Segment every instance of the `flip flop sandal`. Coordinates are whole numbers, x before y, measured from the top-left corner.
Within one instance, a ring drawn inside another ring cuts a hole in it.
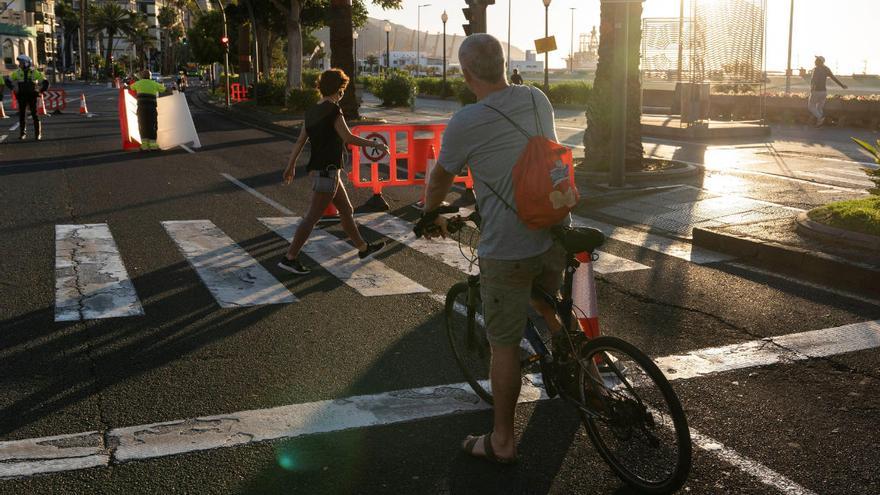
[[[480,436],[473,436],[464,444],[463,449],[466,453],[474,457],[482,458],[488,461],[499,464],[506,465],[512,464],[517,461],[517,457],[509,458],[504,458],[498,457],[495,453],[491,443],[491,432]],[[483,442],[485,454],[476,453],[474,450],[476,443],[482,439]]]

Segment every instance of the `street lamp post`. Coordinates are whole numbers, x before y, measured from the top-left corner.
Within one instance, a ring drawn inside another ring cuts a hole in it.
[[[791,64],[792,44],[793,24],[793,18],[794,0],[791,0],[790,7],[790,23],[789,27],[788,50],[787,61],[786,80],[785,93],[788,94],[790,93],[791,80],[792,71]]]
[[[390,69],[390,34],[392,27],[389,21],[386,20],[384,27],[384,29],[386,36],[386,67],[385,76],[386,78]]]
[[[229,55],[227,23],[225,9],[221,0],[218,0],[217,2],[221,11],[223,26],[224,54],[224,62],[225,96],[225,108],[228,110],[230,106],[230,92],[229,69]]]
[[[354,77],[357,78],[358,68],[357,45],[357,40],[360,34],[354,30],[352,35],[354,46],[353,45],[354,51]]]
[[[545,51],[544,78],[544,92],[549,94],[549,52]],[[542,0],[545,7],[545,38],[549,37],[549,6],[552,0]]]
[[[446,94],[446,24],[448,20],[448,16],[445,10],[444,10],[441,16],[441,20],[443,24],[443,41],[442,45],[443,49],[442,81],[442,86],[441,93],[444,97]]]
[[[420,12],[421,8],[426,7],[432,4],[419,4],[417,10],[417,37],[416,63],[416,77],[420,77],[420,40],[421,36],[420,29]]]
[[[570,69],[570,73],[573,74],[574,59],[573,55],[574,35],[574,13],[577,8],[571,7],[571,29],[570,52],[570,56],[569,61]]]

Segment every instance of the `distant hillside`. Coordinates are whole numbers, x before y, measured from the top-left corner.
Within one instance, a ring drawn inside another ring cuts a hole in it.
[[[384,29],[385,20],[369,18],[367,23],[358,30],[359,36],[357,43],[358,56],[363,58],[371,54],[378,56],[385,51],[386,39]],[[401,25],[392,23],[392,30],[390,34],[390,43],[391,51],[416,51],[416,31]],[[430,34],[422,30],[420,45],[420,50],[429,57],[442,58],[442,32]],[[446,42],[447,58],[450,63],[458,63],[457,53],[464,36],[460,34],[451,34],[447,32]],[[525,58],[523,50],[513,46],[511,46],[511,60],[521,60]],[[329,28],[324,28],[315,33],[317,38],[329,45]],[[506,40],[501,40],[502,44],[506,47]]]

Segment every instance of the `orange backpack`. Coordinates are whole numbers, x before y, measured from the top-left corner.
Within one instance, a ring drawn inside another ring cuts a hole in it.
[[[513,168],[513,183],[515,208],[509,204],[488,184],[489,189],[510,209],[514,211],[522,222],[531,229],[536,230],[547,228],[557,224],[569,214],[580,198],[573,177],[573,159],[571,150],[560,144],[545,137],[540,122],[534,96],[530,89],[535,114],[536,124],[539,134],[532,136],[519,125],[499,110],[489,105],[484,105],[497,112],[528,138],[528,142]]]

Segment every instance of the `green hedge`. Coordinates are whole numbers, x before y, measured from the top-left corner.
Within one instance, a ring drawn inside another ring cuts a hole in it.
[[[421,95],[427,95],[441,97],[446,97],[453,94],[453,88],[452,81],[447,80],[445,86],[442,78],[430,77],[417,79],[418,93]]]
[[[286,107],[291,110],[302,111],[306,110],[319,101],[321,97],[319,91],[313,88],[309,88],[307,89],[292,89],[287,96]]]
[[[257,97],[257,104],[262,105],[268,105],[283,106],[285,103],[285,84],[276,80],[268,80],[270,81],[261,82],[256,85]]]
[[[381,82],[383,78],[378,76],[370,75],[362,75],[358,77],[357,82],[361,83],[364,87],[367,92],[375,93],[378,86]]]
[[[393,71],[387,77],[373,87],[373,93],[382,100],[382,106],[413,106],[417,89],[415,79],[407,73],[399,71]]]
[[[592,85],[582,82],[568,82],[564,83],[552,84],[550,87],[550,93],[548,96],[552,104],[579,105],[587,106],[592,90]]]

